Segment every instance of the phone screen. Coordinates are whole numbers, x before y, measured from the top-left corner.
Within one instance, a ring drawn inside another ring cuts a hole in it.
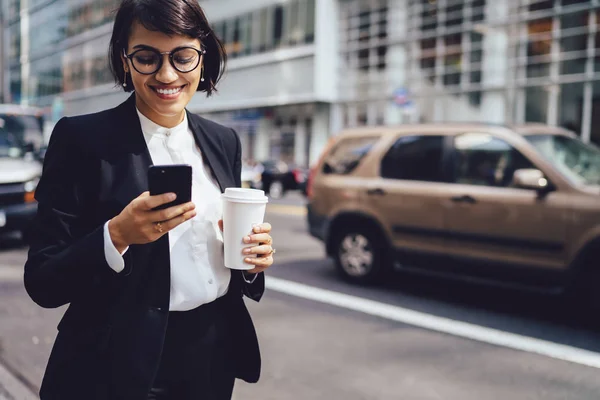
[[[156,195],[170,192],[174,193],[178,196],[174,201],[155,208],[157,210],[168,208],[173,206],[191,201],[192,177],[192,166],[185,164],[178,165],[155,165],[148,168],[148,178],[150,195]]]

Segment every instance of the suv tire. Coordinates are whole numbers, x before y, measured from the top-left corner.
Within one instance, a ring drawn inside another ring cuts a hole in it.
[[[576,261],[574,267],[575,278],[574,283],[567,292],[570,299],[576,305],[588,310],[596,312],[600,311],[600,268],[597,267],[597,261],[600,256],[600,252],[594,248],[600,244],[600,240],[583,251]]]
[[[381,281],[390,270],[390,265],[386,246],[377,234],[369,229],[359,229],[355,228],[347,231],[342,230],[336,234],[332,243],[332,252],[338,272],[347,280],[354,283],[367,284],[371,284]]]

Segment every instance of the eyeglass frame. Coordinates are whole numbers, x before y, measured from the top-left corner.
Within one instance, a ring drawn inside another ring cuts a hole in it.
[[[164,55],[168,55],[170,65],[177,71],[181,73],[189,73],[197,69],[200,65],[203,57],[206,53],[206,50],[204,48],[198,49],[194,47],[188,46],[182,46],[174,49],[170,51],[163,52],[159,52],[158,50],[151,47],[144,48],[140,48],[134,51],[129,54],[128,55],[123,47],[123,54],[124,58],[130,61],[133,68],[139,73],[143,75],[151,75],[155,74],[160,71],[163,66],[164,60]],[[173,60],[173,53],[183,49],[192,49],[198,52],[200,58],[197,65],[192,69],[188,71],[182,71],[177,68]],[[136,68],[135,64],[132,59],[133,56],[140,51],[151,51],[159,55],[159,63],[157,69],[153,72],[149,73],[140,71]]]

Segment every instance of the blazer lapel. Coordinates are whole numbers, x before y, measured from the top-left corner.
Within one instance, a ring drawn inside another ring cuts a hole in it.
[[[229,181],[227,171],[224,170],[222,163],[219,157],[222,156],[222,148],[216,141],[214,137],[211,137],[204,128],[192,114],[186,110],[189,124],[194,136],[196,143],[200,149],[205,162],[206,162],[213,173],[219,185],[221,192],[224,192],[225,188],[228,187],[227,182]]]
[[[116,108],[115,121],[118,133],[111,135],[115,140],[111,144],[115,151],[113,161],[114,162],[112,175],[114,180],[119,182],[113,186],[117,201],[124,207],[141,194],[149,189],[147,174],[148,169],[153,163],[142,130],[135,104],[135,93],[129,99]],[[147,245],[132,245],[127,254],[134,259],[133,264],[144,265],[144,268],[138,268],[132,272],[140,281],[145,290],[140,296],[146,296],[142,303],[161,309],[168,309],[170,294],[170,267],[169,236],[165,235],[156,241]]]
[[[120,148],[120,158],[123,164],[117,166],[122,176],[127,178],[127,184],[119,185],[116,195],[119,201],[125,205],[129,204],[132,200],[148,189],[147,169],[153,164],[147,145],[145,141],[135,106],[135,93],[128,100],[116,108],[117,112],[117,122],[119,126],[119,133],[115,139],[120,145],[115,146],[115,148]]]

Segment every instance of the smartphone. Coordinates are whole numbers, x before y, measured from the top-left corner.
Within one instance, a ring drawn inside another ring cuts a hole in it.
[[[150,195],[157,195],[165,193],[175,193],[177,197],[174,201],[164,204],[155,208],[156,211],[192,201],[191,200],[192,182],[192,166],[185,164],[178,164],[176,165],[154,165],[149,167],[148,172],[148,179]]]

